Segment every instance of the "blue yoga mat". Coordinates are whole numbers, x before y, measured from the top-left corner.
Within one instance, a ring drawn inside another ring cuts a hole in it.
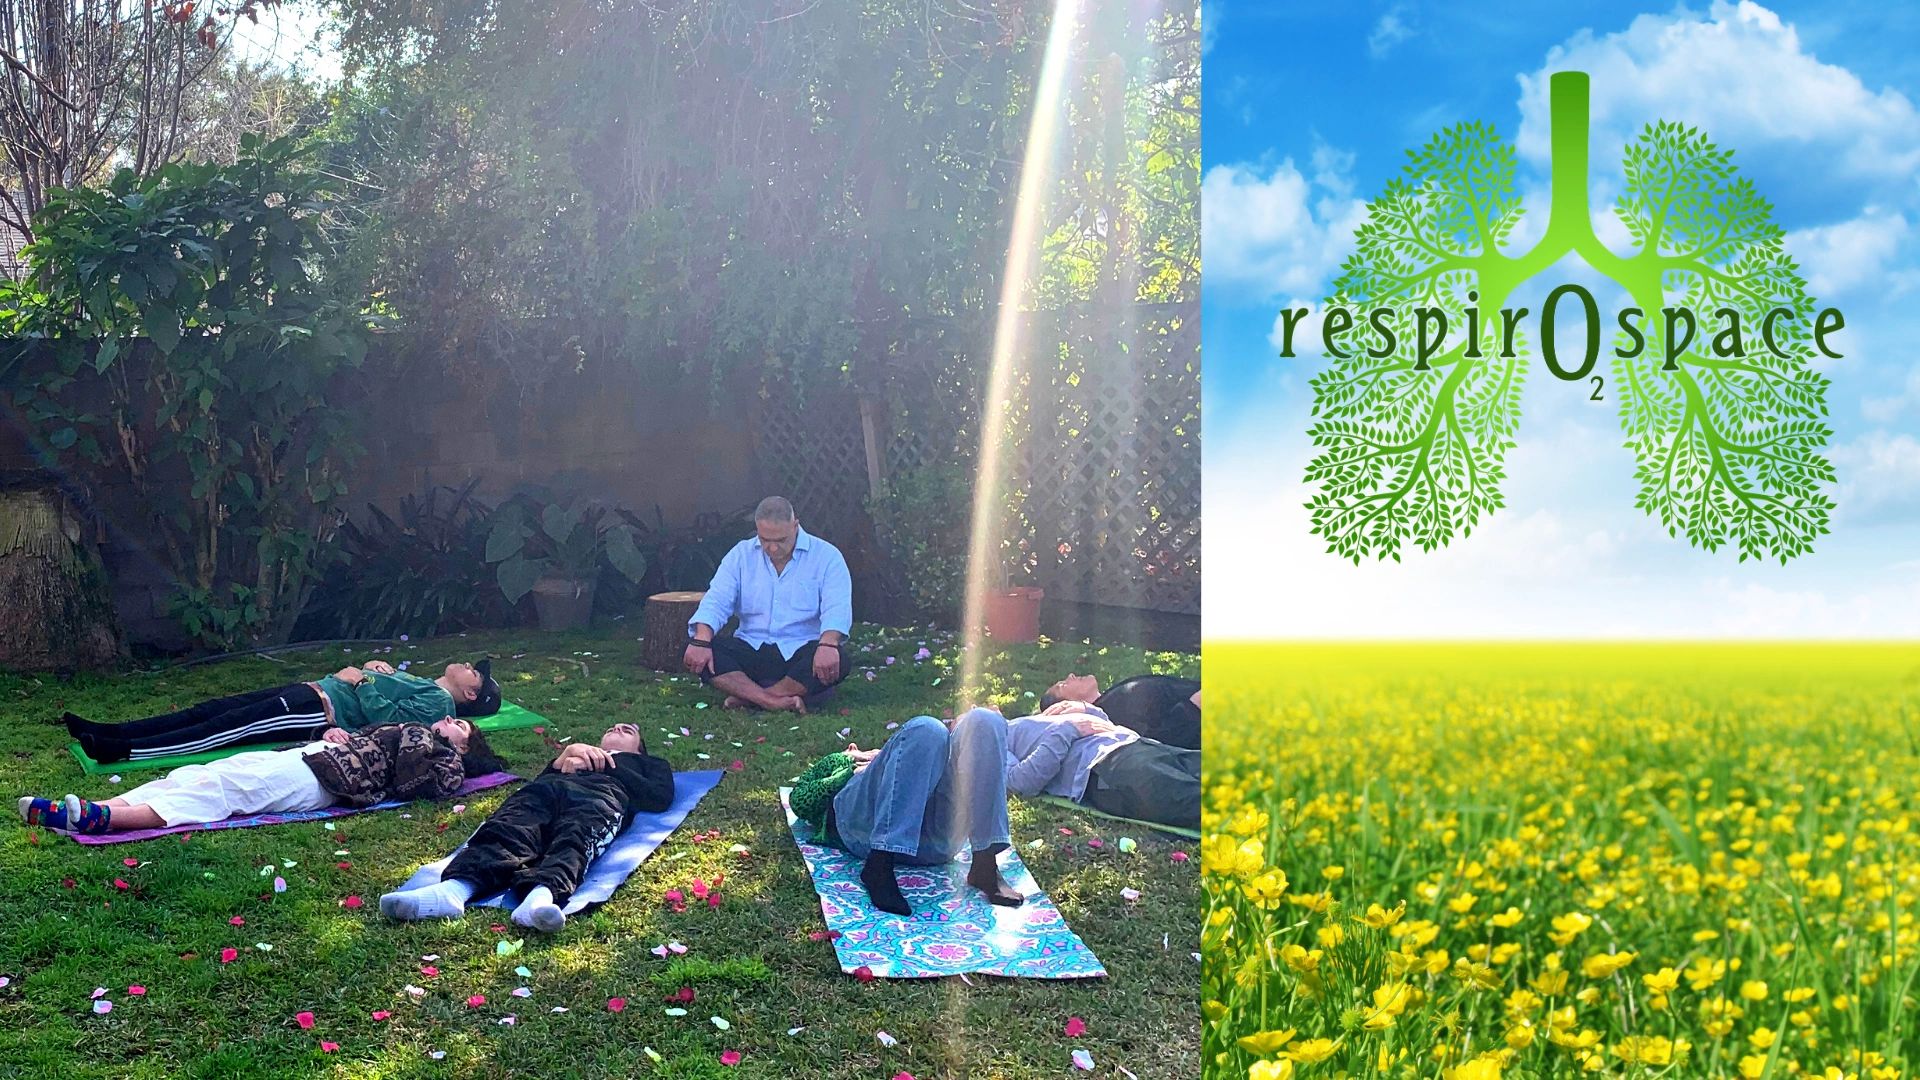
[[[682,822],[708,792],[722,780],[724,770],[675,772],[675,799],[665,812],[639,814],[602,854],[591,863],[581,884],[562,911],[570,916],[593,904],[603,903]],[[458,850],[418,871],[399,888],[409,890],[439,883],[443,869],[458,854]],[[468,906],[513,907],[513,903],[504,891],[486,898],[471,901]]]

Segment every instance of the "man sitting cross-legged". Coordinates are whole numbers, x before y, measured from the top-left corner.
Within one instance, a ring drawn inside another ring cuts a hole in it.
[[[813,825],[820,840],[866,860],[860,877],[876,909],[902,916],[913,914],[894,876],[895,863],[938,865],[971,848],[972,858],[967,880],[994,904],[1017,907],[1025,899],[1001,877],[995,857],[1011,845],[1006,790],[1007,720],[990,708],[974,708],[948,725],[927,715],[901,726],[878,750],[861,750],[855,745],[819,760],[797,780],[789,798],[795,816]]]
[[[379,909],[390,918],[406,920],[459,917],[470,900],[508,889],[521,898],[510,917],[515,924],[551,933],[564,927],[563,909],[583,879],[589,864],[642,812],[666,811],[674,797],[674,775],[668,762],[649,755],[635,725],[622,723],[606,729],[598,746],[569,744],[540,775],[507,798],[445,867],[437,884],[382,895]]]
[[[841,681],[847,668],[841,653],[852,623],[851,578],[844,558],[835,546],[801,529],[789,500],[776,496],[762,500],[755,512],[756,537],[741,541],[724,557],[688,627],[690,639],[684,654],[684,667],[726,694],[724,706],[805,712],[806,699]],[[716,636],[716,632],[737,614],[740,621],[735,634]]]
[[[1099,708],[1073,699],[1052,704],[1040,714],[1008,722],[1007,788],[1027,798],[1043,794],[1065,798],[1107,814],[1191,830],[1200,828],[1200,751],[1166,745],[1111,722]]]

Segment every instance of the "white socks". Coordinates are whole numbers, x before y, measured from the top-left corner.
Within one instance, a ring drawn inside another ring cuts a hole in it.
[[[383,915],[398,920],[413,920],[433,918],[455,918],[463,915],[465,903],[473,897],[474,887],[471,883],[456,879],[412,890],[390,893],[380,897],[380,909]]]
[[[544,886],[537,886],[530,890],[522,901],[512,912],[510,918],[515,924],[549,933],[557,932],[565,926],[566,917],[555,901],[550,889]]]

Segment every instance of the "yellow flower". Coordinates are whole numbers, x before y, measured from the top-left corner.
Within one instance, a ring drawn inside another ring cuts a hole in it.
[[[1759,980],[1748,980],[1742,984],[1739,992],[1741,997],[1754,1002],[1764,1001],[1768,997],[1769,989],[1766,982]]]
[[[1280,954],[1282,960],[1291,968],[1303,974],[1315,971],[1323,954],[1322,950],[1308,950],[1298,944],[1289,944],[1281,949]]]
[[[1524,1050],[1531,1046],[1535,1039],[1535,1031],[1530,1021],[1523,1020],[1508,1029],[1503,1039],[1512,1050]]]
[[[1216,834],[1207,837],[1202,843],[1202,863],[1207,874],[1220,877],[1244,879],[1258,873],[1264,864],[1264,847],[1258,840],[1237,841],[1234,837]]]
[[[1401,982],[1390,982],[1377,987],[1372,994],[1373,1007],[1377,1012],[1392,1016],[1400,1016],[1413,1001],[1415,992],[1408,984]]]
[[[1564,948],[1590,927],[1593,921],[1592,917],[1583,913],[1575,912],[1570,914],[1553,917],[1551,921],[1553,932],[1548,936],[1556,945]]]
[[[1547,971],[1536,975],[1531,981],[1532,988],[1540,994],[1550,997],[1564,993],[1568,982],[1569,973],[1562,971]]]
[[[1767,1050],[1773,1046],[1777,1037],[1776,1033],[1771,1029],[1765,1027],[1761,1027],[1749,1034],[1748,1041],[1757,1050]]]
[[[1334,924],[1322,927],[1316,930],[1316,939],[1323,948],[1334,948],[1345,941],[1345,931],[1340,925]]]
[[[1738,1067],[1741,1076],[1747,1080],[1759,1080],[1765,1070],[1768,1059],[1766,1055],[1745,1055],[1739,1060]]]
[[[1251,903],[1264,910],[1271,910],[1278,907],[1288,886],[1288,879],[1284,872],[1276,868],[1269,870],[1244,884],[1241,889]]]
[[[1627,1063],[1657,1066],[1668,1066],[1678,1057],[1685,1054],[1689,1047],[1688,1043],[1659,1036],[1629,1036],[1614,1046],[1614,1054]]]
[[[1330,892],[1321,892],[1306,894],[1294,894],[1288,897],[1290,903],[1314,913],[1323,913],[1332,905],[1333,899]]]
[[[1650,973],[1642,976],[1642,981],[1650,991],[1662,995],[1671,993],[1677,989],[1680,978],[1678,971],[1671,967],[1665,967],[1656,972]]]
[[[1322,877],[1329,881],[1335,881],[1339,880],[1344,876],[1345,868],[1339,865],[1332,865],[1323,868],[1321,871]]]
[[[1310,1064],[1320,1062],[1331,1056],[1339,1045],[1333,1040],[1321,1038],[1307,1040],[1295,1044],[1287,1050],[1284,1056],[1300,1064]]]
[[[1510,906],[1505,912],[1492,916],[1490,920],[1495,927],[1502,928],[1510,928],[1520,923],[1524,918],[1524,913],[1517,907]]]
[[[1294,1061],[1282,1059],[1257,1061],[1250,1067],[1248,1075],[1249,1080],[1293,1080],[1295,1073]]]
[[[1559,1046],[1572,1049],[1585,1049],[1598,1045],[1602,1038],[1600,1034],[1590,1029],[1585,1029],[1576,1034],[1568,1032],[1556,1032],[1550,1036],[1550,1041]]]
[[[1475,894],[1468,892],[1462,894],[1447,901],[1447,907],[1456,914],[1465,914],[1470,911],[1479,899]]]
[[[1481,1057],[1462,1064],[1445,1072],[1446,1080],[1500,1080],[1502,1073],[1502,1064],[1499,1058]]]
[[[1237,1042],[1241,1048],[1251,1053],[1262,1056],[1269,1056],[1292,1039],[1296,1033],[1295,1029],[1272,1029],[1241,1037]]]
[[[1697,992],[1706,990],[1721,981],[1726,974],[1727,966],[1725,962],[1704,957],[1697,957],[1684,974],[1692,990]]]
[[[1405,912],[1405,905],[1404,901],[1389,911],[1377,903],[1369,904],[1366,914],[1355,919],[1376,930],[1390,928],[1401,919]]]
[[[1631,964],[1636,959],[1636,954],[1628,952],[1610,954],[1598,953],[1591,955],[1584,960],[1581,966],[1582,975],[1590,979],[1600,979],[1609,978]]]

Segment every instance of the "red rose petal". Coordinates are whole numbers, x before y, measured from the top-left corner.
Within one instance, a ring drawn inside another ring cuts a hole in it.
[[[619,1013],[623,1011],[627,1003],[625,998],[619,997],[615,997],[608,1000],[607,1004],[607,1008],[609,1012]]]
[[[866,965],[861,965],[854,970],[852,974],[860,982],[865,983],[873,981],[876,977],[870,967]]]
[[[237,959],[238,953],[237,949],[230,947],[221,949],[220,958],[222,964],[230,963]]]
[[[1077,1038],[1084,1034],[1087,1030],[1087,1026],[1082,1018],[1075,1016],[1068,1018],[1064,1029],[1066,1037]]]

